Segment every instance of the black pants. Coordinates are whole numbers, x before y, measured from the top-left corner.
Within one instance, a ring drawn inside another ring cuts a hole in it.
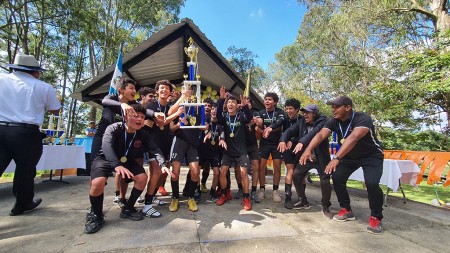
[[[307,162],[305,165],[298,164],[295,169],[293,175],[293,181],[299,198],[306,198],[305,192],[305,188],[303,186],[303,180],[311,169],[317,169],[320,178],[320,182],[322,197],[321,202],[323,207],[327,207],[331,206],[330,197],[331,199],[331,190],[332,192],[330,181],[330,175],[324,173],[324,166],[320,166],[316,163]]]
[[[36,175],[36,166],[43,152],[42,139],[42,135],[39,131],[38,125],[34,128],[11,126],[0,126],[0,176],[2,175],[11,161],[11,160],[15,160],[16,166],[13,183],[13,193],[16,198],[16,203],[14,208],[17,210],[21,210],[27,205],[31,203],[34,197],[34,179]]]
[[[383,193],[379,185],[380,180],[383,172],[383,159],[382,155],[356,160],[351,160],[345,159],[341,160],[333,174],[333,185],[339,202],[341,207],[351,210],[349,195],[347,189],[346,184],[350,175],[360,167],[363,169],[365,183],[368,194],[369,206],[371,210],[371,215],[380,219],[383,218],[382,212],[383,198]]]

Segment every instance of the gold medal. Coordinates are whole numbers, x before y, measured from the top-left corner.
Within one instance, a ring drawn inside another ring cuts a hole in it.
[[[211,142],[211,145],[215,145],[216,143],[213,139]]]
[[[230,133],[230,137],[233,138],[234,137],[234,133],[232,133],[234,132]]]
[[[341,139],[340,143],[343,144],[345,140],[345,138]]]
[[[159,126],[160,130],[164,130],[164,126],[160,126],[160,128]]]
[[[125,163],[127,162],[127,157],[126,156],[123,156],[120,158],[120,162]]]

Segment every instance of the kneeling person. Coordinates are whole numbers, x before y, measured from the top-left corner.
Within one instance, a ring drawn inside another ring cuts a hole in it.
[[[132,107],[136,113],[134,114],[128,114],[125,118],[125,123],[119,122],[108,126],[103,137],[102,144],[102,148],[93,161],[91,171],[91,181],[90,196],[91,210],[86,216],[85,233],[94,233],[98,231],[104,223],[103,212],[104,189],[106,181],[113,170],[128,182],[134,181],[134,185],[129,198],[121,212],[120,217],[137,221],[143,219],[143,214],[134,208],[134,204],[145,188],[147,181],[147,176],[143,167],[137,159],[142,159],[145,151],[155,155],[160,165],[164,164],[164,159],[161,152],[151,139],[150,135],[146,132],[140,130],[144,124],[144,117],[147,110],[139,104],[133,104]]]

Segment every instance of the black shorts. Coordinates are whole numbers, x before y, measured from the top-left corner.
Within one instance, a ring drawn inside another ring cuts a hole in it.
[[[225,166],[231,167],[232,164],[237,164],[241,167],[245,167],[248,168],[250,163],[248,155],[234,156],[229,156],[226,154],[224,154],[222,158],[222,165]]]
[[[203,167],[206,162],[209,162],[211,168],[218,167],[222,166],[221,165],[219,158],[220,157],[212,158],[204,158],[200,157],[199,162],[199,166],[202,167]]]
[[[260,157],[258,147],[256,146],[250,146],[252,147],[247,147],[247,151],[249,158],[250,161],[257,160],[259,161]]]
[[[291,150],[286,150],[286,151],[282,153],[282,158],[286,165],[287,164],[298,164],[298,161],[300,157]]]
[[[277,149],[277,145],[260,145],[259,150],[259,152],[260,158],[265,159],[269,159],[269,156],[272,155],[272,159],[274,160],[278,159],[282,159],[282,154]]]
[[[108,178],[111,174],[116,169],[112,167],[109,162],[100,157],[97,156],[95,160],[92,162],[91,169],[91,179],[94,179],[100,177],[104,177]],[[142,173],[146,173],[145,170],[142,165],[137,162],[132,160],[133,161],[126,161],[128,162],[122,165],[129,170],[133,175],[138,175]],[[133,179],[126,178],[125,181],[128,183],[133,181]]]
[[[186,158],[186,163],[198,162],[199,160],[198,149],[184,140],[176,136],[173,140],[171,152],[171,162],[176,161],[183,163]]]

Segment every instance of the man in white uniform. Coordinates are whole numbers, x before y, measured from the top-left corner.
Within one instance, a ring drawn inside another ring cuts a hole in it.
[[[49,111],[54,114],[58,114],[61,105],[56,96],[55,89],[51,85],[39,80],[40,72],[44,71],[36,60],[34,56],[20,54],[15,57],[14,64],[6,64],[14,72],[7,74],[0,74],[0,96],[1,100],[0,113],[0,177],[13,158],[16,164],[13,186],[13,193],[16,198],[16,202],[10,213],[11,216],[23,214],[23,213],[34,209],[41,203],[42,199],[38,198],[34,200],[34,178],[36,175],[36,166],[42,154],[43,149],[42,142],[42,135],[38,127],[43,123],[45,111]]]

